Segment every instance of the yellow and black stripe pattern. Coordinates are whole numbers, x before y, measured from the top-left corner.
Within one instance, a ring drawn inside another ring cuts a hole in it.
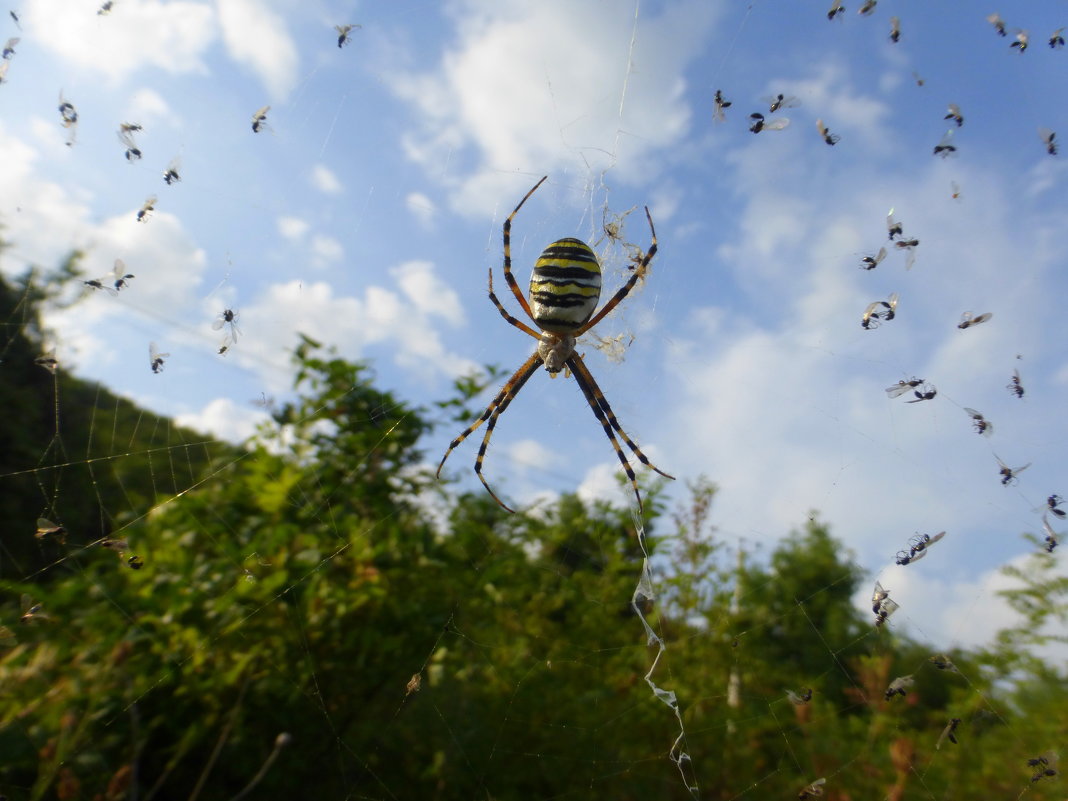
[[[588,245],[576,238],[563,238],[547,246],[535,263],[530,283],[529,299],[533,320],[542,330],[554,333],[567,333],[580,327],[591,317],[597,305],[601,289],[601,268],[597,257]]]

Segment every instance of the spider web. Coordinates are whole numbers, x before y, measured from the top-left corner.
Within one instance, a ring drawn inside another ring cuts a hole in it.
[[[42,517],[63,524],[68,498],[85,495],[95,502],[100,527],[71,534],[72,546],[42,540],[45,568],[16,570],[4,621],[11,636],[5,668],[63,677],[46,658],[50,642],[63,642],[71,602],[49,584],[58,575],[79,575],[95,593],[85,601],[133,623],[135,648],[166,650],[173,645],[141,618],[136,588],[160,580],[152,553],[166,544],[137,538],[153,520],[181,507],[193,546],[222,554],[225,575],[191,606],[241,603],[240,615],[201,619],[195,646],[172,652],[154,673],[129,678],[130,690],[92,716],[72,716],[49,731],[40,696],[26,699],[26,722],[8,722],[7,735],[20,737],[20,751],[62,749],[62,737],[77,732],[80,744],[62,755],[71,768],[3,776],[8,797],[63,796],[93,753],[93,738],[121,737],[133,753],[110,770],[147,764],[146,750],[171,746],[142,739],[142,710],[173,703],[205,687],[193,679],[203,664],[219,664],[268,619],[290,645],[285,660],[260,662],[256,671],[290,690],[295,706],[316,715],[300,732],[255,705],[252,672],[233,678],[212,702],[197,744],[154,774],[133,778],[142,796],[176,791],[207,797],[238,797],[298,770],[286,749],[299,749],[330,785],[351,797],[402,798],[409,792],[401,776],[432,767],[410,762],[397,743],[419,742],[419,756],[459,764],[467,786],[442,788],[440,794],[510,796],[509,773],[519,769],[566,776],[572,792],[626,795],[629,787],[653,788],[670,797],[760,798],[793,794],[822,777],[832,798],[862,791],[900,797],[941,798],[980,776],[1041,798],[1053,792],[1048,781],[1030,783],[1026,760],[1056,746],[1049,727],[1027,725],[977,659],[955,657],[955,670],[938,670],[928,657],[952,648],[925,633],[929,621],[917,575],[934,582],[950,558],[962,558],[956,529],[917,566],[890,570],[846,524],[840,536],[864,557],[843,553],[839,572],[770,607],[788,581],[760,553],[774,544],[765,516],[732,516],[731,543],[721,542],[707,572],[690,571],[704,592],[729,597],[729,604],[684,604],[684,562],[661,540],[651,552],[643,520],[630,517],[627,583],[585,570],[577,587],[571,555],[626,548],[601,527],[587,543],[583,530],[540,565],[560,598],[578,609],[546,634],[533,621],[562,611],[506,593],[510,564],[546,554],[517,531],[468,544],[466,593],[430,602],[415,646],[393,647],[386,636],[368,639],[350,676],[328,661],[324,636],[355,637],[361,619],[325,620],[316,601],[361,581],[374,582],[377,568],[365,558],[396,513],[379,510],[355,530],[341,524],[345,487],[383,456],[407,409],[383,426],[386,407],[348,418],[372,443],[333,485],[300,482],[284,495],[321,541],[295,554],[296,571],[282,571],[269,555],[243,549],[229,509],[206,510],[189,502],[224,485],[259,456],[153,418],[135,448],[115,438],[122,401],[66,393],[59,376],[88,346],[44,339],[41,355],[57,345],[62,372],[48,376],[37,400],[54,422],[35,459],[0,475],[0,483],[24,482]],[[656,202],[638,192],[623,169],[630,80],[641,67],[644,11],[636,4],[632,23],[618,41],[626,62],[612,81],[621,121],[606,161],[595,163],[587,149],[575,148],[576,164],[516,219],[515,264],[531,264],[542,244],[572,232],[579,197],[579,230],[606,262],[606,297],[649,241],[642,206],[652,202],[662,249],[648,278],[584,345],[594,373],[628,432],[655,430],[666,394],[647,384],[650,375],[686,370],[698,362],[689,339],[657,318],[681,296],[706,285],[672,254]],[[527,487],[582,488],[588,500],[615,493],[611,452],[570,381],[532,381],[504,419],[486,462],[490,477],[520,496],[533,519],[546,514],[555,496]],[[957,461],[924,448],[898,406],[857,421],[842,414],[849,389],[791,387],[792,398],[839,441],[838,462],[819,476],[812,506],[829,510],[832,532],[839,535],[833,511],[875,458],[949,493],[948,510],[962,513],[978,476],[953,474]],[[875,396],[909,370],[909,349],[877,353],[825,344],[818,329],[781,353],[863,376]],[[334,148],[354,103],[348,89],[326,111],[302,93],[330,86],[322,70],[312,68],[296,93],[293,141],[306,142],[319,159]],[[885,627],[837,628],[822,615],[831,599],[859,573],[868,577],[855,593],[860,609],[876,578],[903,604]],[[255,350],[255,317],[234,348],[209,374],[235,406],[256,396],[247,377],[288,370]],[[212,350],[218,337],[204,331],[223,305],[241,309],[240,263],[255,259],[236,235],[226,241],[226,278],[212,272],[204,319],[181,321]],[[760,53],[752,7],[725,22],[729,45],[710,76],[710,86],[739,76]],[[790,669],[769,677],[767,645],[800,633],[821,660],[792,682]],[[1007,517],[1032,531],[1044,492],[1022,486],[982,508],[1014,507]],[[927,433],[965,427],[966,392],[952,384],[939,386],[948,411],[926,420]],[[924,503],[886,525],[885,558],[906,544],[913,528],[925,526]],[[401,199],[398,191],[371,185],[353,189],[361,233],[368,214]],[[503,684],[489,718],[492,731],[472,731],[467,705],[485,701],[479,684]],[[508,196],[485,229],[485,266],[500,270],[500,223],[516,200]],[[1051,449],[1025,428],[1012,429],[1008,395],[983,411],[1045,456]],[[594,636],[578,620],[604,608],[634,610]],[[479,336],[467,353],[475,363],[515,357],[519,344],[502,351]],[[139,336],[122,355],[145,351],[144,310],[122,293]],[[279,213],[277,202],[233,191],[229,199],[253,212]],[[351,737],[352,717],[369,717],[382,740],[377,746]],[[934,743],[950,716],[962,717],[960,749]],[[183,186],[203,202],[225,178],[197,179],[194,171]],[[149,466],[150,499],[122,490],[142,464]],[[915,691],[886,701],[885,688],[898,676],[915,676]],[[5,355],[27,322],[18,308],[6,320]],[[716,653],[728,670],[704,677],[693,656]],[[18,625],[22,594],[43,605],[35,621]],[[183,760],[195,763],[193,785],[167,785]],[[446,674],[455,651],[468,655],[466,683]],[[782,288],[768,289],[767,309],[795,311]],[[479,330],[501,330],[492,307],[474,313]],[[569,439],[587,464],[552,459]],[[130,540],[119,559],[98,544],[104,538]],[[972,763],[967,740],[996,740]],[[325,405],[289,421],[297,429],[320,418]],[[992,597],[993,586],[973,585],[972,607]],[[813,700],[795,705],[785,692],[813,688]],[[293,440],[285,427],[266,435],[280,449]],[[463,289],[482,301],[481,268]],[[11,528],[31,538],[33,521],[22,515]],[[654,461],[673,469],[670,450],[649,450]],[[728,511],[731,467],[719,462]],[[497,599],[498,617],[482,620],[486,598]],[[134,553],[147,562],[140,571],[122,567]],[[379,681],[356,693],[362,669]],[[897,630],[920,636],[922,648],[897,638]],[[526,445],[544,436],[554,443],[541,452]],[[452,436],[450,421],[442,420],[435,441]],[[467,471],[471,447],[454,454]],[[441,687],[460,688],[458,698],[438,694]],[[643,492],[650,493],[647,471],[638,471]],[[534,718],[539,702],[558,709]],[[525,793],[549,796],[549,783]],[[429,500],[426,514],[446,515]],[[669,502],[687,507],[681,490]],[[882,242],[878,219],[870,241]],[[1047,685],[1040,698],[1060,699]]]

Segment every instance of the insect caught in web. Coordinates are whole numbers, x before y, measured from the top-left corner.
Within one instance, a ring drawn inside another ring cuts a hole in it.
[[[240,332],[237,326],[238,312],[230,308],[227,308],[217,316],[212,325],[213,330],[222,330],[224,326],[228,326],[228,332],[218,352],[221,355],[228,351],[231,345],[235,344],[238,338]]]
[[[532,375],[542,366],[553,376],[566,369],[573,376],[612,445],[633,489],[640,510],[642,503],[634,471],[619,444],[618,437],[643,464],[666,478],[675,478],[655,467],[623,429],[581,356],[575,349],[578,338],[607,316],[643,278],[657,250],[656,234],[649,211],[645,209],[651,232],[652,243],[623,286],[594,314],[601,290],[601,264],[588,244],[574,238],[564,238],[547,245],[535,263],[529,288],[530,301],[523,295],[511,269],[510,234],[512,221],[524,204],[545,180],[547,175],[529,190],[503,224],[503,271],[509,287],[522,310],[538,328],[533,328],[510,314],[494,293],[491,267],[488,278],[489,297],[503,318],[511,325],[538,340],[537,350],[515,371],[477,420],[451,442],[438,467],[437,476],[451,452],[485,422],[487,426],[473,469],[491,496],[505,510],[515,512],[497,497],[482,474],[482,464],[491,436],[499,418]]]

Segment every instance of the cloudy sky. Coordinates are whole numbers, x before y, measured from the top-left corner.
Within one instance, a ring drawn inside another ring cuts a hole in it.
[[[721,487],[714,520],[728,541],[769,545],[817,511],[903,606],[894,622],[942,644],[982,642],[1010,618],[997,601],[998,567],[1031,551],[1019,532],[1041,530],[1039,508],[1052,492],[1068,493],[1064,405],[1068,368],[1063,309],[1068,287],[1063,244],[1067,153],[1049,156],[1037,130],[1068,130],[1062,89],[1068,51],[1046,43],[1068,17],[1060,3],[1036,2],[1006,16],[1009,37],[1001,38],[974,5],[882,0],[869,17],[851,7],[829,22],[825,3],[636,2],[455,0],[444,4],[118,0],[106,16],[88,1],[75,13],[67,0],[24,0],[0,21],[0,40],[18,36],[0,91],[0,220],[9,247],[0,266],[10,276],[31,264],[54,265],[72,248],[84,249],[86,278],[106,275],[118,257],[137,278],[115,298],[88,288],[79,302],[48,319],[61,363],[148,407],[224,438],[241,439],[264,414],[253,398],[284,398],[292,385],[288,354],[301,332],[373,363],[380,384],[419,405],[446,398],[454,378],[488,362],[513,370],[531,353],[531,339],[506,325],[486,298],[486,269],[500,270],[502,220],[539,177],[549,177],[514,222],[513,255],[521,285],[543,246],[565,235],[588,240],[602,257],[609,291],[621,285],[632,249],[649,247],[648,205],[661,247],[646,281],[582,343],[582,352],[624,427],[660,467],[684,481],[704,474]],[[526,505],[566,489],[631,502],[617,486],[618,462],[573,380],[537,374],[502,418],[485,463],[486,474],[505,500]],[[750,112],[770,114],[763,96],[796,96],[785,130],[749,133]],[[892,557],[917,532],[950,532],[923,563],[898,569]],[[883,389],[915,375],[939,391],[929,403],[888,398]],[[895,292],[900,299],[894,319],[868,331],[859,325],[866,306]],[[886,235],[889,209],[918,241],[913,269]],[[116,131],[123,121],[144,126],[134,137],[144,158],[128,164]],[[446,468],[470,482],[477,441],[452,454]],[[219,356],[227,332],[211,326],[226,308],[237,310],[238,340]],[[995,453],[1012,468],[1030,464],[1017,486],[1001,487]],[[455,431],[444,422],[426,448],[434,464]],[[148,343],[171,355],[161,375],[149,371]],[[991,437],[979,436],[965,408],[977,409],[994,425]],[[952,126],[957,151],[944,160],[931,152]],[[76,131],[61,126],[60,97],[78,110]],[[964,312],[994,314],[980,327],[957,329]],[[712,120],[715,90],[732,102],[722,123]],[[858,266],[885,245],[890,252],[874,271]],[[1020,400],[1005,389],[1015,369],[1027,392]],[[340,50],[333,25],[359,23]],[[1031,32],[1026,53],[1010,47],[1018,28]],[[269,105],[264,131],[252,133],[252,114]],[[622,220],[622,243],[604,236],[604,225]],[[841,140],[829,147],[817,132],[818,118]],[[963,127],[944,119],[949,102],[960,105]],[[166,186],[162,172],[174,162],[182,180]],[[889,41],[892,15],[901,17],[901,40]],[[157,202],[143,223],[135,214],[152,195]]]

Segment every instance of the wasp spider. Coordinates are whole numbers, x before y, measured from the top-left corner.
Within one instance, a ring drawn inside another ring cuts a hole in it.
[[[486,430],[473,468],[489,494],[505,509],[514,512],[497,497],[482,474],[482,464],[493,431],[498,419],[531,376],[542,366],[553,376],[566,368],[573,376],[611,443],[632,485],[640,511],[642,503],[634,472],[618,441],[622,439],[633,454],[646,466],[669,479],[673,477],[655,467],[640,449],[623,430],[580,354],[575,350],[577,338],[597,324],[621,302],[644,276],[658,246],[650,212],[645,209],[652,236],[651,248],[636,262],[628,282],[594,315],[601,291],[601,267],[592,249],[582,241],[574,238],[559,239],[546,247],[535,263],[530,283],[530,302],[524,297],[511,270],[510,233],[512,221],[523,205],[545,180],[546,175],[526,194],[503,224],[504,261],[503,272],[510,289],[523,311],[540,330],[534,329],[508,313],[494,292],[491,267],[488,282],[490,299],[506,321],[538,341],[537,349],[508,380],[477,420],[451,442],[438,467],[438,475],[451,452],[485,422]]]

